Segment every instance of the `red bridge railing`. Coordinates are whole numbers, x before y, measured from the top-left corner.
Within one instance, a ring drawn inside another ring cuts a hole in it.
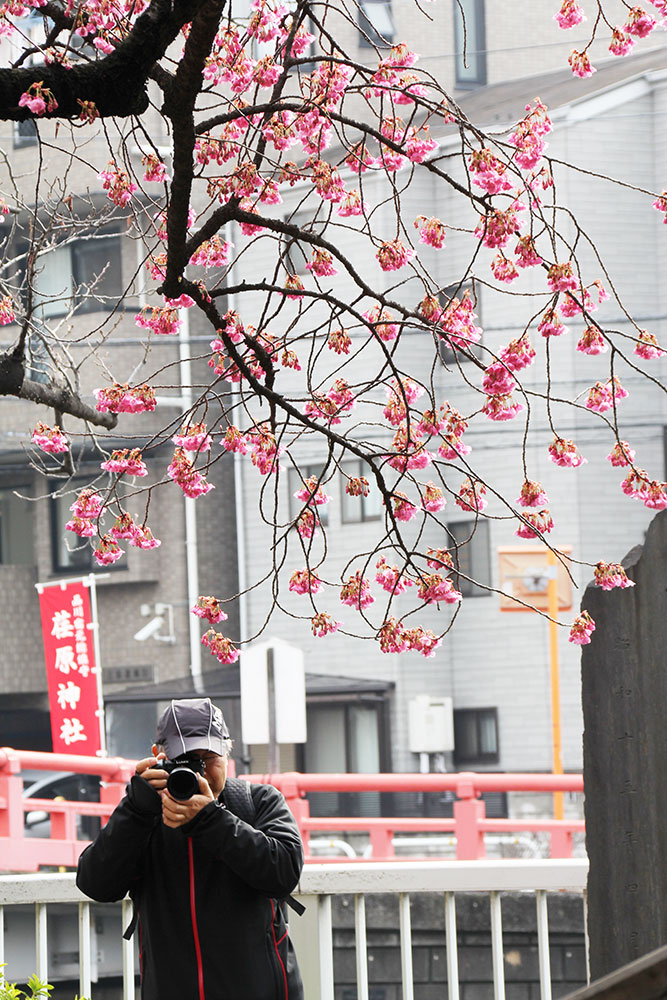
[[[572,857],[573,835],[585,832],[583,819],[487,819],[481,793],[518,791],[538,793],[583,792],[583,779],[580,774],[486,773],[461,772],[430,774],[307,774],[288,772],[272,775],[249,775],[251,781],[273,784],[282,790],[300,828],[307,860],[311,860],[310,833],[368,834],[373,861],[395,859],[393,839],[396,834],[413,833],[423,834],[450,833],[456,838],[456,858],[469,860],[485,858],[485,834],[549,833],[551,857]],[[77,816],[99,816],[104,822],[121,799],[126,784],[134,772],[135,762],[127,759],[53,754],[0,748],[0,871],[36,871],[41,866],[74,867],[87,841],[77,839]],[[311,817],[308,792],[372,792],[452,792],[455,796],[452,818],[398,817]],[[101,776],[100,802],[23,798],[22,769],[64,771]],[[24,815],[38,809],[51,815],[50,838],[25,836]]]

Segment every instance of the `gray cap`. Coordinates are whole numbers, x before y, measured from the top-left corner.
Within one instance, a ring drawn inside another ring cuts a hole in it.
[[[173,759],[194,749],[207,749],[222,756],[226,755],[228,748],[229,732],[220,709],[213,705],[209,698],[175,699],[159,718],[157,726],[156,742],[164,747],[168,758]]]

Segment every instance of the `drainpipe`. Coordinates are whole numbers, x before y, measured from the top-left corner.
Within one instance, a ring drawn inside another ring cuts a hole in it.
[[[184,496],[186,571],[190,660],[190,670],[194,689],[198,693],[203,693],[200,628],[198,618],[190,613],[190,609],[195,605],[199,596],[198,556],[197,547],[197,525],[195,505],[195,499]],[[188,412],[192,405],[192,389],[189,318],[188,309],[182,308],[178,310],[181,323],[179,334],[179,365],[181,388],[181,400],[183,411]]]

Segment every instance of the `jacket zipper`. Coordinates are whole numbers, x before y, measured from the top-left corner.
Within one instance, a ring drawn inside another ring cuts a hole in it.
[[[203,967],[196,914],[195,884],[193,851],[192,838],[188,836],[189,885],[190,883],[190,901],[191,917],[196,956],[199,1000],[205,1000],[203,973]]]

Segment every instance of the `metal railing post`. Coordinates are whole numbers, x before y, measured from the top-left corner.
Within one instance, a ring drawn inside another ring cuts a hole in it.
[[[334,1000],[333,942],[332,913],[332,895],[321,895],[318,900],[319,963],[320,979],[320,1000]]]

